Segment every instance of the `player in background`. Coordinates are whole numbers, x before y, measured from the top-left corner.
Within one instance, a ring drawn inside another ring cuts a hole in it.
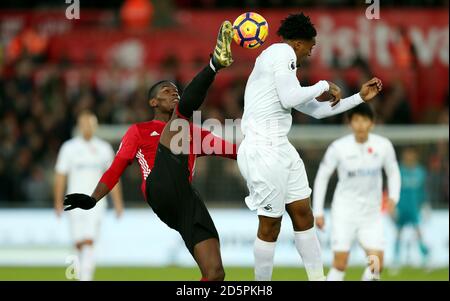
[[[427,173],[425,168],[419,163],[417,151],[413,147],[408,147],[403,150],[400,164],[401,182],[400,199],[398,204],[394,213],[394,218],[397,228],[397,235],[395,245],[394,267],[400,267],[401,235],[402,231],[405,226],[410,225],[415,229],[417,236],[419,249],[422,256],[423,263],[425,264],[428,257],[429,251],[423,240],[420,228],[420,212],[422,207],[426,201],[427,196],[426,191],[426,185]]]
[[[63,143],[58,155],[55,169],[54,190],[54,205],[57,216],[60,217],[64,207],[63,201],[65,193],[72,193],[77,192],[88,193],[94,189],[95,185],[102,175],[108,168],[114,157],[114,152],[111,146],[106,142],[94,136],[97,125],[97,120],[94,114],[88,111],[84,111],[79,114],[77,121],[77,126],[81,135],[73,138]],[[68,213],[72,236],[78,253],[79,267],[78,275],[80,280],[85,281],[89,281],[93,279],[95,268],[94,243],[98,237],[102,219],[107,208],[107,203],[105,201],[89,213],[80,209],[74,210]],[[123,202],[119,184],[117,185],[111,194],[116,214],[118,218],[122,215],[123,209]]]
[[[327,276],[327,280],[334,281],[343,281],[350,251],[353,242],[356,238],[365,251],[370,261],[362,276],[362,280],[378,280],[383,266],[383,259],[384,241],[381,206],[382,202],[382,169],[387,174],[388,194],[387,210],[392,213],[399,199],[400,187],[400,174],[393,145],[389,140],[381,136],[370,133],[374,126],[374,114],[369,104],[363,103],[348,112],[349,123],[353,133],[336,140],[329,146],[320,165],[314,184],[313,204],[317,227],[322,230],[325,226],[324,213],[324,203],[328,182],[335,169],[337,169],[338,181],[333,197],[331,212],[331,243],[334,254],[333,264]]]
[[[259,55],[247,82],[244,99],[244,111],[241,126],[244,137],[238,152],[238,165],[241,173],[246,180],[249,193],[245,201],[250,210],[257,210],[259,224],[254,245],[255,269],[255,280],[271,280],[272,275],[275,246],[279,233],[283,214],[287,211],[292,221],[294,232],[296,249],[302,258],[309,280],[325,280],[320,247],[314,226],[314,219],[310,204],[310,189],[303,161],[294,147],[287,138],[292,122],[291,109],[295,109],[318,119],[341,113],[363,102],[368,101],[378,94],[382,87],[381,80],[374,78],[364,84],[359,93],[341,100],[340,89],[335,84],[322,80],[311,86],[301,87],[296,74],[297,69],[310,54],[315,44],[316,30],[308,17],[301,13],[288,16],[282,23],[278,31],[283,42],[272,44]],[[321,101],[331,98],[330,102]]]
[[[217,72],[221,69],[230,66],[233,61],[231,56],[232,24],[226,20],[220,28],[215,49],[208,65],[195,76],[185,89],[181,97],[175,84],[166,80],[155,83],[148,91],[148,104],[154,111],[154,120],[135,124],[130,127],[123,138],[114,160],[110,167],[101,178],[91,196],[77,193],[67,195],[64,203],[68,210],[79,207],[85,209],[91,209],[114,187],[124,170],[136,159],[141,168],[142,182],[141,188],[145,198],[157,216],[170,227],[179,232],[187,248],[199,266],[203,280],[224,280],[225,275],[220,254],[218,233],[208,211],[195,188],[191,184],[197,155],[195,149],[201,149],[199,156],[211,154],[236,159],[236,145],[228,143],[209,132],[193,125],[187,121],[202,104]],[[180,154],[173,150],[171,142],[179,143],[178,137],[186,137],[190,149]],[[188,124],[188,128],[176,126],[183,120]],[[197,135],[201,136],[201,142],[194,139]]]

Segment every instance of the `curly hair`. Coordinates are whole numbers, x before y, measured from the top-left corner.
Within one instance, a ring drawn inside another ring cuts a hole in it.
[[[314,24],[312,24],[310,18],[302,13],[297,14],[290,14],[288,17],[281,21],[281,24],[277,32],[278,35],[287,40],[310,40],[314,38],[317,34]]]

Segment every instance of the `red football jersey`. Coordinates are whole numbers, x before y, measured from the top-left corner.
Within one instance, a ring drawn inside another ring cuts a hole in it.
[[[114,160],[109,169],[105,172],[100,181],[104,183],[111,189],[114,187],[125,168],[129,165],[136,159],[140,167],[142,180],[141,189],[145,198],[146,180],[153,167],[156,153],[160,137],[166,122],[156,120],[134,124],[130,127],[122,139]],[[236,159],[236,145],[229,143],[207,131],[190,123],[190,131],[191,137],[199,137],[198,141],[201,145],[194,144],[198,139],[190,139],[190,150],[188,162],[188,166],[190,174],[189,181],[192,181],[192,177],[194,173],[196,156],[203,156],[208,154],[226,157]],[[214,150],[217,145],[221,145],[221,153],[215,153]],[[202,144],[206,137],[210,142],[206,147]],[[225,150],[232,150],[232,154],[225,154]],[[194,147],[197,154],[193,153]]]

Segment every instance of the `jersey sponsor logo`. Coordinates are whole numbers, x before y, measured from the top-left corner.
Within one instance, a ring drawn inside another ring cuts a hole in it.
[[[267,211],[272,211],[272,209],[273,209],[271,204],[269,204],[264,207],[262,208]]]
[[[351,171],[348,171],[347,174],[348,177],[355,177],[374,176],[378,176],[380,172],[381,172],[379,168],[376,168],[372,169],[359,169]]]
[[[160,134],[158,132],[154,131],[149,135],[152,136],[159,136]]]
[[[288,67],[290,71],[294,71],[296,69],[296,65],[294,59],[290,60]]]

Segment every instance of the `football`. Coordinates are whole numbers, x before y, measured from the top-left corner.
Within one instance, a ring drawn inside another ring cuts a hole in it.
[[[250,49],[255,49],[263,44],[268,35],[269,29],[268,24],[264,17],[254,12],[246,12],[237,17],[233,24],[233,28],[234,32],[233,39],[239,46]]]

